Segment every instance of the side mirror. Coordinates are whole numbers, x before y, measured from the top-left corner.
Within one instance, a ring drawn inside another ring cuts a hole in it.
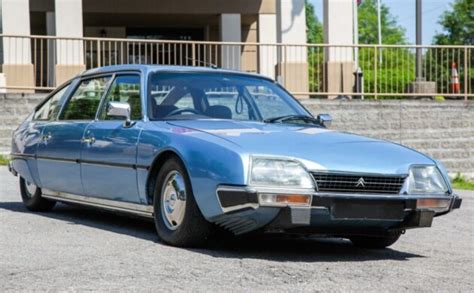
[[[327,128],[331,126],[332,122],[332,118],[331,115],[327,114],[319,114],[317,117],[318,122],[323,126]]]
[[[109,102],[107,108],[107,116],[117,118],[117,117],[125,119],[124,127],[129,127],[132,125],[131,120],[131,108],[129,104],[128,103],[120,102]]]

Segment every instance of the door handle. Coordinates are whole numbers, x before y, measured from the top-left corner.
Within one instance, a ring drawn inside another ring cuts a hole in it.
[[[50,140],[51,140],[52,136],[49,132],[48,134],[42,136],[42,140],[45,144],[46,143]]]
[[[95,138],[93,137],[83,137],[81,141],[86,144],[90,145],[94,143],[95,142]]]

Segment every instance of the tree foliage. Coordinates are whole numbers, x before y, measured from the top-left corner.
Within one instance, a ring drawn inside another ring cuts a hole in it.
[[[314,6],[307,0],[305,1],[306,11],[306,15],[307,37],[307,43],[312,44],[319,44],[323,43],[323,28],[322,24],[318,19],[316,16]]]
[[[364,74],[364,92],[393,93],[406,91],[408,84],[414,80],[414,72],[415,60],[413,52],[403,48],[388,48],[375,51],[375,48],[363,48],[359,50],[359,65],[362,69]],[[359,44],[378,44],[378,31],[377,0],[364,0],[358,9],[359,39]],[[381,8],[381,20],[382,44],[397,45],[407,44],[406,32],[398,23],[396,18],[391,14],[390,9],[382,3]],[[375,67],[377,67],[377,84],[375,81]]]
[[[443,13],[439,22],[443,28],[443,32],[436,34],[434,38],[434,43],[438,45],[474,45],[474,0],[457,0],[451,5],[452,9]]]
[[[433,40],[435,45],[474,45],[474,0],[457,0],[451,5],[451,9],[443,13],[440,18],[439,24],[441,24],[443,31],[435,35]],[[443,49],[430,49],[425,56],[427,62],[433,66],[434,78],[438,81],[437,86],[439,92],[450,92],[450,82],[438,82],[451,79],[451,67],[452,63],[456,63],[459,73],[459,79],[461,83],[461,94],[465,91],[464,85],[465,75],[470,70],[468,83],[471,89],[474,88],[474,69],[471,67],[474,62],[474,56],[472,53],[472,49],[468,49],[470,53],[468,53],[469,58],[467,68],[465,68],[464,60],[466,51],[463,49]]]
[[[324,55],[324,51],[318,47],[308,47],[308,63],[309,85],[309,89],[313,92],[317,92],[322,90],[322,67]],[[305,1],[306,9],[307,42],[309,44],[323,44],[323,27],[321,23],[316,16],[314,6],[307,0]]]
[[[358,9],[359,35],[359,44],[378,44],[378,29],[377,6],[376,0],[364,0]],[[383,4],[381,6],[381,16],[382,38],[382,44],[406,44],[405,30],[399,25],[396,18],[391,14],[389,8]]]
[[[364,92],[392,93],[405,92],[408,86],[414,79],[415,57],[414,52],[404,48],[395,48],[379,50],[372,48],[364,48],[359,50],[359,65],[362,69],[364,74]],[[359,44],[378,44],[378,36],[377,5],[376,0],[366,0],[358,7],[359,35]],[[387,6],[382,4],[381,10],[382,40],[382,44],[406,44],[407,40],[404,29],[398,24],[397,20],[391,13]],[[310,47],[308,50],[308,65],[309,63],[310,91],[316,92],[324,90],[324,76],[323,72],[324,60],[324,50],[319,47]],[[306,17],[308,33],[308,43],[323,43],[323,27],[314,14],[314,7],[307,0],[306,5]],[[375,72],[377,69],[377,84],[375,81]],[[378,58],[382,55],[381,59]]]

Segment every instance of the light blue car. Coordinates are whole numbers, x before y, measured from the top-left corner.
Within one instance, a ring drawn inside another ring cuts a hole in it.
[[[348,237],[356,246],[382,248],[393,244],[406,229],[431,226],[433,218],[460,207],[462,200],[453,193],[447,173],[440,163],[418,152],[397,144],[328,129],[331,119],[329,115],[314,117],[280,85],[265,77],[237,72],[204,68],[128,65],[107,67],[89,70],[53,91],[18,128],[13,134],[11,172],[19,176],[22,200],[28,209],[34,211],[50,211],[57,201],[85,205],[152,218],[160,238],[168,244],[179,246],[200,246],[213,239],[221,228],[237,235],[252,232],[279,233]]]

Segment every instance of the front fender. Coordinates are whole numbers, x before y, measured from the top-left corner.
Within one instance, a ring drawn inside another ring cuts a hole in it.
[[[165,125],[161,128],[142,132],[138,148],[138,156],[137,165],[150,166],[159,155],[167,151],[171,151],[181,158],[187,169],[196,201],[204,217],[209,219],[219,215],[223,212],[217,199],[216,190],[218,185],[244,185],[247,181],[247,172],[249,164],[249,155],[242,152],[237,145],[217,137],[198,131],[186,131]],[[151,169],[138,171],[139,188],[142,201],[146,198],[146,182]]]

